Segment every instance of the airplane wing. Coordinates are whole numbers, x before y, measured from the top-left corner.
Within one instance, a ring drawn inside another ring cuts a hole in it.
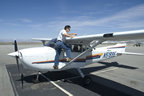
[[[41,41],[49,41],[53,38],[32,38],[32,40]]]
[[[93,41],[95,40],[99,41],[100,40],[104,42],[105,41],[120,41],[133,40],[140,39],[144,39],[144,30],[137,30],[133,31],[125,31],[121,32],[107,33],[101,34],[91,35],[83,36],[79,36],[72,38],[67,38],[66,42],[70,44],[88,44]]]
[[[91,42],[95,40],[104,42],[105,41],[122,41],[133,40],[140,39],[144,39],[144,30],[135,30],[133,31],[127,31],[119,32],[109,33],[99,34],[91,35],[81,36],[77,36],[73,38],[68,38],[66,39],[66,43],[71,44],[83,44],[87,45],[88,44],[89,46],[90,42]],[[49,41],[53,38],[32,38],[33,40],[42,41],[43,43],[47,41]]]
[[[116,41],[130,40],[143,39],[144,39],[144,30],[138,30],[134,31],[130,31],[120,32],[113,33],[99,34],[95,35],[81,36],[69,39],[68,38],[66,42],[69,43],[78,44],[76,43],[81,44],[91,44],[89,43],[95,40],[99,41],[97,42],[96,42],[86,50],[77,56],[73,59],[66,65],[62,68],[60,69],[64,69],[66,68],[70,65],[78,58],[87,53],[87,52],[103,42],[108,40],[111,41],[109,40]],[[135,54],[133,53],[124,53],[127,54]],[[140,53],[139,55],[141,55]]]
[[[32,38],[32,40],[41,41],[43,44],[44,46],[47,40],[49,43],[49,41],[53,39],[51,38]]]

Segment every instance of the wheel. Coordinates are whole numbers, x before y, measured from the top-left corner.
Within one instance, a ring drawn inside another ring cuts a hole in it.
[[[60,80],[63,82],[67,82],[71,83],[72,81],[68,79],[64,79]]]
[[[61,79],[62,82],[67,82],[67,80],[65,79]]]
[[[36,79],[34,79],[32,80],[34,84],[40,83],[40,81]]]
[[[85,76],[84,79],[84,85],[91,85],[89,84],[93,81],[92,80],[89,76]]]
[[[34,76],[32,80],[33,83],[35,84],[40,83],[39,78],[38,78]]]

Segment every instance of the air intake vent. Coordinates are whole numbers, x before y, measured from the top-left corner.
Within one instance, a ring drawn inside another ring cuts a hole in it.
[[[110,34],[104,34],[103,37],[113,37],[113,33],[108,33]]]

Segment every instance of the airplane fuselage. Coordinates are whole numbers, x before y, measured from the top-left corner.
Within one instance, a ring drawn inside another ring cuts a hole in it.
[[[54,71],[53,67],[54,63],[54,61],[56,53],[55,49],[54,49],[50,47],[45,46],[43,47],[39,47],[23,49],[18,51],[17,54],[18,55],[20,60],[25,68],[28,69],[39,71]],[[67,68],[67,69],[72,68],[76,68],[83,67],[89,64],[95,63],[106,59],[112,58],[119,55],[117,53],[121,51],[125,51],[125,44],[117,44],[119,45],[115,45],[106,47],[95,48],[84,55],[76,60],[70,65]],[[65,66],[68,62],[64,59],[66,58],[65,51],[62,51],[59,60],[59,67],[60,69]],[[71,52],[72,58],[73,58],[80,54],[82,52]],[[16,52],[12,53],[15,54],[16,54]],[[11,55],[12,57],[12,54]]]

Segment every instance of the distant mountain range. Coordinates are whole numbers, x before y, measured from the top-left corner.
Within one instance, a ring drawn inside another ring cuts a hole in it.
[[[30,39],[16,39],[18,42],[37,42],[37,41]],[[15,39],[0,39],[0,42],[13,42]]]

